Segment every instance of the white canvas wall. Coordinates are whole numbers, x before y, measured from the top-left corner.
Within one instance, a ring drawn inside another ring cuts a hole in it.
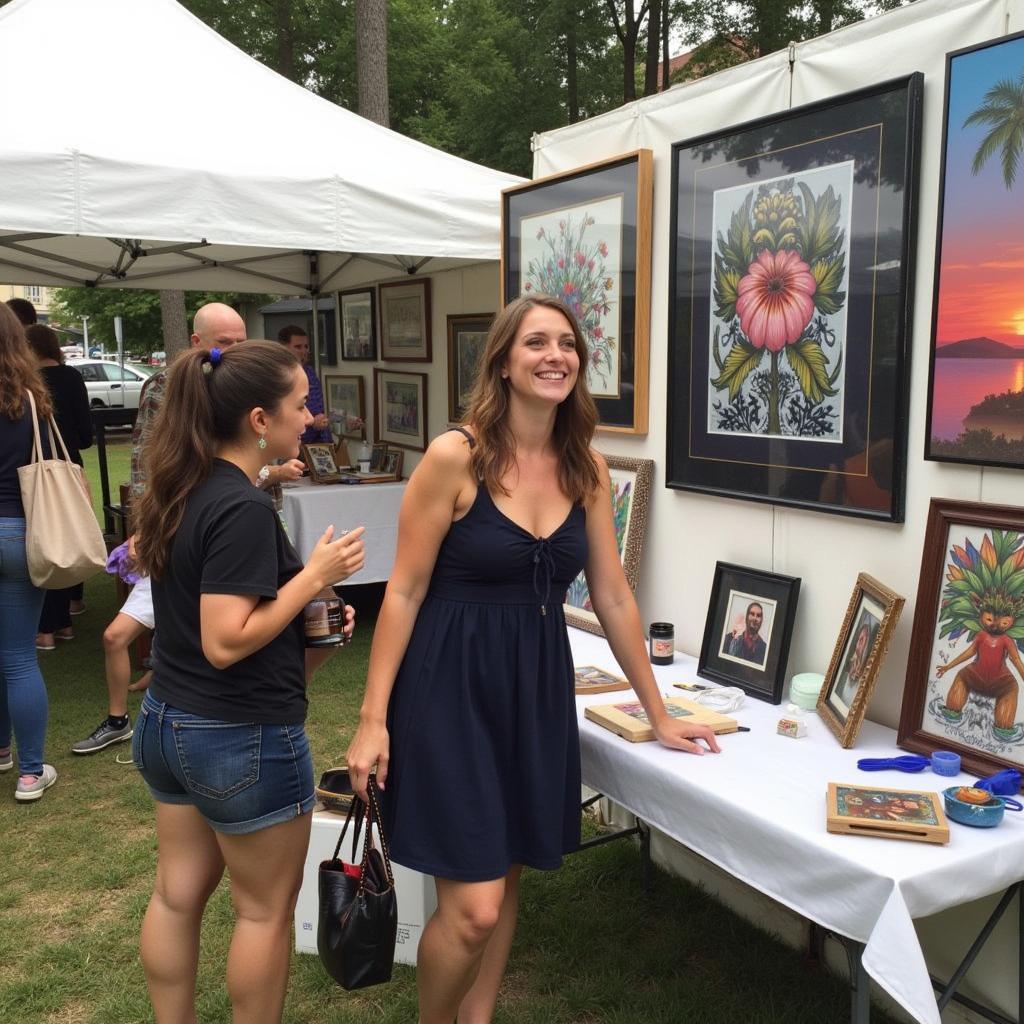
[[[799,576],[802,584],[789,671],[825,670],[858,572],[867,571],[907,597],[907,604],[868,711],[869,718],[894,727],[898,721],[907,662],[927,508],[931,496],[1020,504],[1024,496],[1024,475],[1015,471],[926,462],[923,458],[946,52],[1024,29],[1024,4],[1017,0],[920,0],[896,11],[794,47],[792,68],[786,51],[633,104],[588,122],[536,137],[534,176],[549,175],[642,146],[653,151],[655,168],[650,371],[650,432],[646,437],[600,436],[597,445],[605,452],[655,459],[655,482],[638,598],[644,620],[673,620],[679,649],[699,653],[715,561],[723,560]],[[666,398],[672,143],[916,71],[925,74],[910,390],[906,522],[886,524],[665,489]],[[1016,945],[1009,927],[987,949],[985,962],[972,970],[967,991],[1016,1013]],[[968,907],[919,923],[931,967],[948,975],[980,910]],[[674,859],[681,868],[687,859],[677,852]]]

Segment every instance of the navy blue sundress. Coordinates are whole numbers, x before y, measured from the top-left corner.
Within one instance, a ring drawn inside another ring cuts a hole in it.
[[[430,584],[393,688],[388,715],[391,757],[382,810],[392,858],[401,865],[442,878],[479,882],[502,877],[514,863],[548,870],[560,866],[562,856],[576,848],[580,838],[580,760],[572,659],[562,607],[565,591],[586,561],[585,509],[575,504],[562,524],[547,538],[537,538],[499,511],[482,481],[466,516],[454,522],[441,545]]]

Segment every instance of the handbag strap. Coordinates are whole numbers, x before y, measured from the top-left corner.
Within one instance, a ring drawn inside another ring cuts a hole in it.
[[[367,830],[363,853],[358,894],[362,896],[364,888],[370,851],[373,846],[372,833],[373,824],[376,824],[384,865],[389,886],[393,889],[395,884],[390,858],[385,837],[382,828],[377,786],[372,775],[367,784]]]
[[[348,810],[345,821],[339,835],[332,859],[336,861],[339,859],[342,844],[351,821],[355,818],[352,848],[352,863],[354,863],[359,836],[361,832],[364,815],[368,815],[369,809],[358,796],[354,795]]]
[[[25,389],[29,404],[34,436],[32,462],[37,463],[43,461],[43,453],[38,414],[33,394],[30,389]],[[50,433],[50,449],[52,458],[59,458],[54,443],[54,437],[59,441],[60,449],[63,453],[64,460],[70,463],[72,461],[61,434],[51,413],[47,418],[47,423]]]

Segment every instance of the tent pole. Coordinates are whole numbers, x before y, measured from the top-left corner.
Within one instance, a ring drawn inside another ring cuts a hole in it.
[[[319,379],[321,373],[320,356],[320,337],[318,307],[319,283],[318,252],[308,252],[309,264],[309,284],[308,288],[311,296],[312,314],[312,331],[313,367]]]

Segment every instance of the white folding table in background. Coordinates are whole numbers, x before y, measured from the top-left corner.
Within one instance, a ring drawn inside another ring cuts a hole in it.
[[[949,845],[830,834],[826,830],[826,789],[829,781],[941,792],[947,785],[972,783],[974,777],[945,778],[934,774],[866,773],[855,768],[858,758],[897,755],[895,731],[865,721],[855,750],[843,750],[821,720],[810,714],[807,737],[792,740],[774,732],[782,709],[749,697],[734,716],[751,731],[719,737],[724,753],[700,757],[670,750],[655,742],[631,743],[584,718],[584,707],[632,699],[631,691],[577,697],[583,782],[721,868],[843,940],[851,961],[853,992],[852,1015],[856,1024],[869,1021],[870,1006],[865,971],[921,1024],[940,1024],[940,1009],[912,920],[1006,890],[998,911],[1004,911],[1024,876],[1024,814],[1008,814],[996,829],[975,829],[951,823]],[[621,673],[605,639],[569,628],[575,665],[594,665]],[[696,660],[677,653],[674,665],[651,667],[665,696],[693,696],[670,686],[673,682],[696,681]],[[989,1020],[1006,1021],[1004,1017],[987,1010]],[[1024,940],[1024,910],[1019,919]],[[939,996],[943,1006],[952,994]]]
[[[317,485],[304,478],[284,487],[282,515],[290,537],[304,562],[328,526],[334,524],[336,537],[341,530],[364,526],[365,567],[348,579],[351,585],[386,581],[391,573],[396,553],[399,511],[406,482],[348,485],[339,484]]]

